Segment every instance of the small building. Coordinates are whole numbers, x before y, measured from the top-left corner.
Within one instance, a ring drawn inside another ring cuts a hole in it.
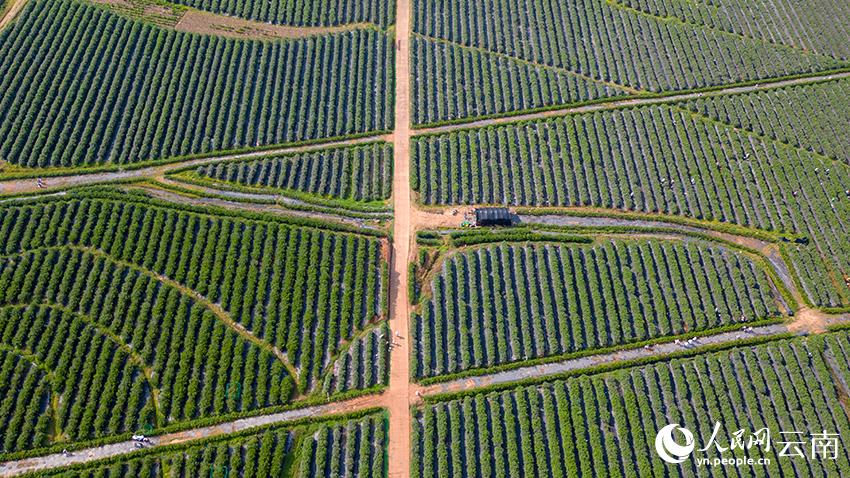
[[[475,225],[484,227],[493,226],[512,226],[512,217],[510,211],[506,208],[494,208],[479,208],[475,210]]]

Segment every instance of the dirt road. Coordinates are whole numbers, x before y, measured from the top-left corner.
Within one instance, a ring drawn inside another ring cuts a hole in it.
[[[389,415],[388,469],[390,478],[400,478],[410,476],[410,431],[411,427],[410,398],[411,392],[410,376],[409,317],[410,313],[407,284],[411,237],[411,196],[409,179],[410,107],[410,0],[397,0],[396,46],[396,87],[395,110],[393,198],[394,214],[392,266],[390,284],[390,298],[392,336],[398,345],[392,348],[390,383],[386,396]]]
[[[214,35],[240,39],[291,39],[312,36],[345,32],[365,28],[377,29],[377,26],[369,23],[356,23],[325,27],[312,27],[281,25],[275,25],[257,21],[253,21],[199,10],[189,9],[175,26],[175,30],[192,33]]]

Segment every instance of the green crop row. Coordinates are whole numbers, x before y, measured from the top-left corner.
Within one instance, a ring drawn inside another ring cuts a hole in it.
[[[177,3],[216,13],[276,24],[299,26],[330,26],[366,22],[385,27],[395,23],[395,3],[378,0],[278,0],[271,1],[265,0],[170,0]]]
[[[431,44],[415,39],[412,57],[414,124],[436,124],[495,114],[547,108],[559,104],[574,104],[625,92],[636,95],[700,89],[832,70],[848,66],[844,57],[833,57],[810,49],[808,44],[791,43],[794,47],[777,42],[773,31],[786,28],[787,19],[762,25],[762,34],[753,37],[692,21],[681,21],[674,13],[654,14],[663,8],[644,4],[682,4],[683,9],[693,3],[682,0],[577,1],[543,0],[417,0],[413,2],[412,30]],[[795,23],[806,37],[818,37],[825,29],[832,35],[830,46],[845,44],[850,38],[834,17],[821,17],[815,23]],[[734,2],[740,28],[750,24],[748,1],[724,0],[723,4]],[[783,13],[813,18],[806,8],[789,0],[783,0]],[[830,0],[818,0],[820,13],[832,11]],[[717,5],[701,3],[691,10],[717,10]],[[766,5],[758,11],[770,10]]]
[[[699,468],[697,458],[769,458],[769,464],[752,469],[756,476],[841,476],[850,472],[850,457],[844,436],[850,431],[850,422],[842,407],[837,382],[846,383],[848,338],[844,332],[811,339],[796,338],[621,370],[484,393],[428,404],[414,414],[412,476],[494,477],[597,476],[613,477],[680,476],[701,476],[706,467]],[[693,433],[696,445],[693,454],[680,465],[670,466],[659,459],[655,445],[656,432],[668,424],[679,424]],[[745,444],[756,430],[768,427],[772,445],[720,452],[708,443],[717,423],[721,424],[716,442],[727,450],[735,432],[743,429]],[[814,436],[824,432],[837,434],[836,459],[811,456]],[[783,441],[801,441],[805,458],[782,456]],[[713,476],[738,476],[739,467],[712,467]],[[781,432],[800,432],[789,437]]]
[[[183,33],[132,20],[77,0],[33,0],[27,4],[14,24],[0,33],[0,158],[12,164],[31,167],[65,167],[134,163],[243,147],[294,142],[390,129],[392,124],[393,47],[391,37],[371,29],[279,42],[246,41]]]
[[[259,191],[272,193],[277,192],[295,191],[325,197],[362,202],[383,201],[389,198],[392,190],[392,169],[393,157],[391,144],[386,143],[374,143],[366,145],[342,148],[336,148],[249,160],[219,162],[197,167],[194,172],[201,178],[255,188]]]
[[[326,420],[309,419],[247,432],[204,440],[200,443],[181,444],[152,448],[126,456],[115,457],[92,464],[80,464],[64,469],[39,472],[26,476],[32,478],[62,477],[67,478],[106,478],[119,477],[164,478],[176,476],[225,478],[232,477],[257,478],[330,478],[340,476],[363,478],[381,478],[385,476],[386,414],[372,412],[359,417],[355,415]]]
[[[613,110],[417,137],[412,144],[411,183],[424,204],[506,204],[524,206],[586,207],[657,215],[667,215],[743,226],[794,236],[802,243],[787,245],[792,268],[801,279],[804,293],[818,307],[847,307],[850,303],[850,241],[845,240],[850,230],[845,219],[850,213],[850,196],[846,193],[850,175],[849,165],[695,114],[679,105],[660,105]]]
[[[595,246],[551,244],[545,245],[501,245],[477,248],[450,256],[435,275],[430,286],[431,295],[414,318],[412,326],[417,377],[431,377],[546,357],[564,355],[704,331],[781,316],[767,276],[760,267],[745,257],[720,247],[692,241],[683,243],[663,241],[616,239]]]

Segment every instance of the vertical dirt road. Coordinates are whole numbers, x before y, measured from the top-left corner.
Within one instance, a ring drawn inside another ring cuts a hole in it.
[[[389,388],[387,392],[386,403],[389,409],[389,430],[388,461],[390,478],[400,478],[410,476],[410,430],[411,426],[410,403],[409,343],[408,322],[410,312],[407,285],[411,230],[411,196],[409,182],[410,106],[409,40],[410,36],[410,0],[397,0],[396,45],[396,86],[395,109],[393,201],[394,211],[392,268],[390,283],[391,297],[390,301],[392,338],[396,343],[391,352],[391,372]]]

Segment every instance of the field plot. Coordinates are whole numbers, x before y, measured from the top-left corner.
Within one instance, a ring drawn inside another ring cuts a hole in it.
[[[277,427],[235,438],[217,439],[204,444],[183,446],[167,451],[150,453],[142,457],[114,459],[104,464],[94,464],[77,469],[42,472],[36,477],[91,478],[136,477],[140,478],[195,477],[233,477],[318,478],[344,476],[362,478],[384,478],[386,438],[385,434],[386,418],[382,412],[356,419],[342,419],[330,422],[299,425],[291,428]]]
[[[9,393],[0,409],[0,420],[16,425],[8,430],[28,430],[29,437],[6,435],[5,451],[69,438],[80,439],[111,435],[149,424],[155,427],[174,422],[286,404],[296,391],[306,395],[322,382],[338,351],[363,330],[387,317],[383,304],[386,282],[380,239],[376,238],[199,209],[177,208],[139,196],[101,192],[79,192],[68,198],[39,200],[0,208],[0,254],[0,329],[5,363],[17,371],[12,384],[30,383],[31,395]],[[357,357],[360,368],[386,367],[385,341],[378,341]],[[340,390],[367,388],[385,383],[386,372],[346,382]],[[49,398],[50,407],[26,407],[37,393]],[[44,435],[44,413],[54,425],[50,434]],[[78,330],[91,340],[65,336],[68,330]],[[131,390],[113,402],[108,397]]]
[[[793,0],[720,0],[700,1],[678,0],[619,0],[621,4],[650,14],[739,34],[748,37],[785,45],[845,60],[850,58],[850,27],[843,19],[850,18],[850,4],[841,0],[809,0],[804,5]]]
[[[850,165],[697,115],[677,105],[661,105],[608,111],[413,138],[411,182],[424,204],[499,204],[541,206],[590,206],[637,212],[675,215],[806,236],[810,241],[808,245],[798,244],[786,246],[794,267],[802,279],[804,292],[817,306],[850,307],[850,245],[846,218],[850,216],[850,199],[846,192],[850,179]]]
[[[364,202],[382,202],[390,197],[392,185],[392,146],[387,143],[374,143],[368,145],[278,156],[272,156],[247,161],[221,162],[198,167],[188,178],[203,183],[233,185],[255,188],[260,191],[307,193],[318,198],[330,198]]]
[[[599,476],[624,477],[669,476],[704,476],[705,468],[697,468],[695,457],[734,457],[771,458],[767,467],[711,467],[712,476],[828,476],[841,476],[850,473],[850,456],[847,440],[850,424],[839,397],[848,393],[837,389],[846,381],[849,344],[846,332],[825,336],[771,343],[608,373],[567,379],[501,392],[484,393],[441,403],[428,404],[414,416],[412,477]],[[668,465],[658,458],[653,443],[658,429],[675,422],[693,432],[699,449],[708,443],[716,422],[722,423],[718,442],[727,449],[733,432],[740,429],[752,431],[768,426],[773,440],[786,441],[798,439],[780,435],[780,431],[799,431],[808,455],[813,434],[836,433],[839,438],[837,460],[778,457],[783,445],[772,442],[768,452],[758,446],[747,450],[698,452],[680,465]],[[832,370],[829,362],[844,364]]]
[[[211,0],[170,0],[177,3],[212,12],[277,24],[297,26],[326,26],[356,23],[371,23],[385,28],[395,22],[395,2],[387,2],[380,0]]]
[[[449,256],[431,282],[431,295],[413,321],[416,376],[427,377],[543,357],[554,356],[706,330],[780,316],[769,280],[763,271],[746,257],[722,248],[702,243],[685,243],[651,240],[607,240],[602,244],[591,246],[544,245],[540,246],[504,245],[476,248]]]
[[[176,32],[133,20],[76,0],[31,0],[14,24],[0,33],[0,157],[12,164],[31,167],[125,164],[205,152],[343,136],[391,129],[394,50],[392,37],[372,29],[293,40],[270,42],[238,40]]]
[[[322,390],[327,396],[352,390],[363,390],[388,383],[389,363],[389,349],[385,344],[391,335],[389,328],[385,321],[382,326],[371,329],[366,334],[351,341],[347,350],[342,351],[325,377],[322,386]]]
[[[625,95],[629,89],[591,80],[567,70],[547,66],[473,48],[464,48],[418,36],[413,38],[412,55],[414,67],[413,92],[413,120],[417,125],[461,118],[484,116],[508,112],[535,109],[564,104],[577,103]]]
[[[678,91],[830,70],[848,65],[843,56],[831,56],[834,49],[825,47],[823,52],[804,49],[641,11],[618,1],[584,0],[565,2],[557,0],[537,0],[530,2],[515,0],[416,0],[413,11],[413,31],[426,44],[414,56],[412,117],[415,124],[428,124],[599,98],[621,93]],[[815,37],[823,35],[821,23],[794,23],[800,36]],[[829,28],[829,44],[846,48],[848,40],[844,27]],[[571,77],[573,84],[567,96],[542,74],[562,76],[562,82]],[[513,104],[482,101],[490,88],[498,99],[500,90],[508,90]],[[786,0],[781,2],[790,15],[809,7]],[[654,4],[694,3],[675,0],[657,0]],[[818,1],[821,12],[830,12],[827,4],[835,2]],[[634,0],[629,4],[650,2]]]
[[[712,97],[687,102],[683,105],[695,112],[735,127],[744,129],[850,164],[850,137],[847,133],[850,120],[850,80],[840,79],[811,85],[788,87],[744,94]]]
[[[48,444],[52,432],[73,439],[134,430],[154,419],[155,409],[149,398],[151,387],[143,372],[146,365],[139,352],[133,351],[114,339],[112,334],[93,323],[86,317],[53,305],[7,306],[0,307],[0,331],[2,338],[0,345],[0,394],[3,398],[0,408],[0,450],[11,451],[34,448]],[[286,374],[279,370],[277,374],[271,374],[271,380],[277,387]],[[212,372],[219,367],[213,362],[206,364]],[[264,362],[270,364],[270,357],[266,356]],[[256,397],[262,401],[269,397]]]

